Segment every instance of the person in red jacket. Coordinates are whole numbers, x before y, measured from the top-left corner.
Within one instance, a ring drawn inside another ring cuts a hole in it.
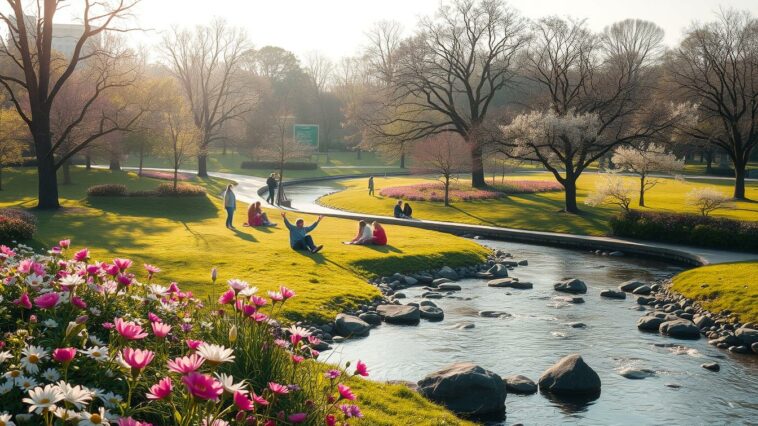
[[[387,236],[385,231],[382,225],[375,221],[372,225],[373,227],[373,233],[372,244],[376,245],[383,246],[387,244]]]

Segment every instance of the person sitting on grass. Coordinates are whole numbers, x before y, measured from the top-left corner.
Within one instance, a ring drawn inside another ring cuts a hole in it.
[[[360,220],[357,235],[350,241],[344,244],[361,245],[368,244],[372,243],[373,239],[373,231],[370,225],[364,220]]]
[[[394,208],[394,217],[397,218],[406,218],[406,217],[403,212],[403,202],[402,200],[398,200],[398,201]]]
[[[276,224],[269,221],[268,217],[266,213],[262,211],[261,203],[260,201],[251,204],[248,210],[248,220],[245,226],[257,227],[262,226],[276,226]]]
[[[301,217],[297,219],[295,225],[291,224],[286,217],[286,211],[281,213],[285,225],[289,231],[290,246],[294,250],[307,250],[314,254],[319,252],[323,247],[323,245],[316,246],[312,237],[308,234],[313,231],[323,218],[323,216],[319,216],[318,218],[314,223],[307,227],[304,226],[304,221]]]
[[[374,221],[372,225],[373,229],[372,241],[372,245],[383,246],[387,244],[387,236],[385,231],[381,224],[375,221]]]
[[[412,218],[412,213],[413,211],[409,203],[407,202],[405,202],[405,204],[403,208],[403,215],[407,218]]]

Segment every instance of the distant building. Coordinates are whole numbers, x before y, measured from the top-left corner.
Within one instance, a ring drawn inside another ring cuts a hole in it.
[[[72,58],[77,43],[84,31],[84,25],[76,24],[59,24],[53,23],[53,30],[52,47],[53,51],[58,52],[68,60]],[[25,15],[26,27],[35,39],[34,31],[36,31],[37,17],[30,15]],[[96,36],[89,38],[85,46],[84,51],[89,51],[100,46],[101,40],[100,33]],[[16,22],[15,17],[11,16],[11,20],[15,26]],[[11,33],[8,38],[14,38],[15,34]],[[8,46],[14,46],[11,41]]]

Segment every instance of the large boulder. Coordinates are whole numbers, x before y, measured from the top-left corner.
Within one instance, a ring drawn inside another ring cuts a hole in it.
[[[632,291],[633,294],[638,295],[649,295],[652,291],[651,287],[647,285],[643,285],[636,288]]]
[[[710,328],[716,324],[714,320],[710,316],[704,315],[695,315],[693,318],[693,323],[701,330]]]
[[[335,330],[337,335],[345,337],[355,337],[368,336],[370,329],[370,325],[366,322],[355,316],[344,314],[338,314],[335,320]]]
[[[536,384],[530,379],[522,375],[512,375],[514,376],[509,376],[504,379],[506,386],[506,390],[511,393],[520,394],[532,394],[537,392],[538,388]]]
[[[418,307],[407,305],[379,305],[377,308],[377,312],[385,322],[395,324],[406,324],[411,325],[418,324],[420,320],[420,313]]]
[[[601,382],[597,373],[588,365],[584,361],[580,354],[572,354],[563,358],[557,363],[542,374],[538,381],[540,390],[554,394],[575,395],[592,394],[599,393],[601,388]]]
[[[458,273],[453,269],[448,266],[445,266],[439,270],[438,274],[440,277],[455,281],[459,279]]]
[[[497,278],[504,278],[509,276],[508,274],[508,270],[506,266],[502,264],[495,264],[488,270],[487,271],[492,277]]]
[[[619,286],[619,290],[626,292],[632,292],[636,289],[638,288],[646,285],[645,283],[637,280],[630,280],[623,283]]]
[[[738,328],[735,332],[735,336],[742,341],[745,346],[750,347],[755,343],[758,342],[758,330],[749,328],[742,326],[744,327]]]
[[[557,291],[575,294],[583,294],[587,292],[587,288],[586,284],[582,281],[575,278],[564,280],[554,284],[554,289]]]
[[[660,324],[659,329],[661,333],[671,337],[685,339],[699,339],[700,335],[700,330],[692,321],[684,319],[677,319],[675,320],[665,321]]]
[[[638,329],[645,331],[658,331],[661,325],[664,321],[664,319],[650,315],[647,315],[642,317],[638,320],[637,325]]]
[[[442,309],[438,307],[434,306],[425,306],[427,305],[419,307],[420,317],[426,319],[430,321],[442,321],[444,318],[444,313]]]
[[[418,382],[419,393],[432,401],[443,405],[457,414],[472,418],[500,420],[505,417],[505,401],[507,393],[505,384],[500,376],[472,363],[456,363],[428,375]]]

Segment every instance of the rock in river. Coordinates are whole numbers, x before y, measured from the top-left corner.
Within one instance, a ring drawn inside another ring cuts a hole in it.
[[[646,285],[645,283],[637,280],[630,280],[623,283],[619,286],[619,290],[626,292],[632,292],[639,287]]]
[[[660,324],[659,329],[661,333],[675,338],[690,339],[699,339],[700,335],[700,331],[696,325],[691,321],[683,319],[666,321]]]
[[[359,315],[359,318],[369,324],[373,325],[377,325],[381,323],[381,319],[379,315],[374,312],[368,312]]]
[[[370,329],[370,325],[366,322],[355,316],[344,314],[338,314],[335,320],[335,324],[336,334],[345,337],[351,337],[368,336]]]
[[[649,295],[652,291],[651,287],[650,287],[646,285],[642,285],[633,290],[632,293],[636,295]]]
[[[623,369],[618,372],[623,377],[630,379],[640,380],[645,378],[655,376],[655,371],[648,369],[641,368],[639,369],[629,367]]]
[[[720,366],[718,363],[714,362],[710,363],[705,363],[701,365],[701,367],[711,371],[717,372],[720,371]]]
[[[583,294],[587,292],[587,288],[586,284],[582,281],[574,278],[561,281],[555,284],[554,285],[554,289],[557,291],[575,294]]]
[[[529,289],[533,288],[533,284],[529,282],[521,282],[514,278],[502,278],[498,279],[492,280],[486,284],[490,287],[504,288],[525,289]]]
[[[428,375],[418,382],[419,393],[434,402],[440,403],[455,413],[475,418],[499,420],[504,419],[505,413],[506,385],[500,376],[471,363],[456,363]]]
[[[497,278],[503,278],[508,277],[508,270],[506,266],[502,264],[495,264],[488,270],[487,271],[492,277]]]
[[[395,324],[403,324],[414,325],[419,323],[420,319],[420,312],[418,307],[406,305],[379,305],[377,308],[377,313],[383,318],[385,322]]]
[[[626,299],[626,293],[622,291],[618,291],[609,289],[601,291],[600,296],[603,297],[614,299]]]
[[[444,314],[443,310],[437,307],[433,306],[421,306],[419,310],[420,312],[420,317],[426,319],[430,321],[440,321],[444,319]]]
[[[536,393],[538,389],[537,385],[530,379],[522,375],[512,375],[514,376],[509,376],[504,379],[507,391],[511,393],[520,394],[531,394]]]
[[[451,283],[445,283],[438,285],[437,289],[441,291],[459,291],[462,289],[460,285]]]
[[[735,336],[742,341],[743,344],[748,347],[752,346],[754,343],[758,342],[758,330],[749,328],[742,326],[744,327],[738,328],[735,332]]]
[[[481,317],[488,318],[505,318],[513,316],[507,312],[503,311],[480,311],[479,314]]]
[[[580,394],[591,394],[598,393],[601,388],[601,382],[597,373],[588,365],[584,361],[580,354],[573,354],[563,358],[557,363],[544,372],[539,379],[539,386],[541,391],[557,394],[573,395]]]
[[[439,270],[438,274],[440,277],[455,281],[459,279],[459,277],[456,271],[448,266],[445,266]]]

